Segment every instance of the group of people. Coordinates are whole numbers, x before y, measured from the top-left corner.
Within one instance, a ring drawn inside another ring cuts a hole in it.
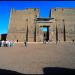
[[[0,40],[0,47],[10,47],[14,45],[14,43],[10,41],[5,40],[7,41],[2,40],[1,42]]]
[[[1,40],[0,41],[0,47],[11,47],[15,45],[15,43],[18,43],[18,41],[16,42],[5,40],[7,41]],[[27,47],[27,42],[25,40],[24,43],[25,47]]]

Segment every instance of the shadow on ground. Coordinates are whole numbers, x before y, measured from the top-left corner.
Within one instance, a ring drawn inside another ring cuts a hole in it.
[[[0,69],[0,75],[26,75],[28,74],[24,74],[14,71],[4,69]]]
[[[70,74],[75,75],[75,69],[64,68],[58,67],[47,67],[43,68],[43,71],[44,75],[51,74],[56,74],[54,75],[59,74],[61,75],[62,74],[67,74],[65,75]]]

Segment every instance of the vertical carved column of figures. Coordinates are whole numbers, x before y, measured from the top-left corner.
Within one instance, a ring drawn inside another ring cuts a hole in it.
[[[57,19],[55,19],[56,23],[56,44],[58,41],[58,30],[57,23]]]
[[[34,8],[34,42],[36,42],[36,19],[37,17],[36,12],[36,8]]]
[[[27,24],[26,33],[26,42],[28,42],[28,19],[26,19]]]
[[[66,36],[65,27],[65,23],[63,18],[62,22],[63,20],[63,38],[65,42],[66,40]]]

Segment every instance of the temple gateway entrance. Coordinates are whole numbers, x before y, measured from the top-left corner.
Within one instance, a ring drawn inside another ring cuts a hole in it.
[[[43,33],[43,41],[48,41],[49,39],[49,26],[41,26],[41,29]]]

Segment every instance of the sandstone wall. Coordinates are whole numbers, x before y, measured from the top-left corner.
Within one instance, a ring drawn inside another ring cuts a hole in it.
[[[69,41],[73,40],[74,39],[75,41],[75,9],[69,8],[53,8],[51,11],[51,17],[55,18],[55,24],[57,24],[58,30],[58,34],[59,38],[58,36],[59,40],[63,41],[64,40],[63,37],[63,27],[65,23],[66,35],[66,40]],[[64,18],[64,23],[63,21]]]
[[[34,29],[35,21],[34,23],[35,15],[38,15],[35,17],[39,17],[39,9],[36,9],[36,10],[33,8],[27,8],[29,9],[22,10],[18,10],[12,9],[11,11],[11,15],[9,29],[7,39],[10,40],[14,40],[12,41],[16,40],[21,41],[19,42],[26,40],[26,39],[27,25],[28,27],[28,41],[34,41]]]

